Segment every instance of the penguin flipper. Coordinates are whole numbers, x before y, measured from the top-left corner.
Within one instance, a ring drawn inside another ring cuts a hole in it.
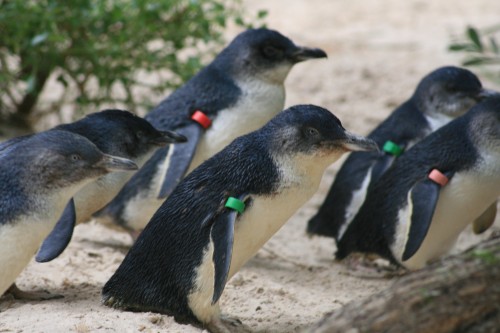
[[[429,229],[439,197],[440,188],[442,186],[427,178],[425,178],[414,185],[410,191],[410,198],[412,207],[412,211],[409,234],[406,240],[405,247],[402,257],[403,261],[407,260],[413,256],[417,252],[425,238]],[[446,173],[447,179],[451,179],[451,173]]]
[[[76,221],[76,211],[74,201],[72,198],[65,208],[60,219],[58,221],[54,228],[44,241],[41,246],[35,258],[37,262],[48,262],[58,257],[65,249],[71,240]]]
[[[224,208],[224,212],[216,217],[212,225],[211,232],[212,241],[214,245],[213,259],[215,273],[214,282],[214,293],[212,299],[212,304],[215,304],[219,299],[225,287],[230,268],[233,247],[235,223],[238,215],[238,211]],[[246,201],[247,197],[245,194],[237,198],[242,201]]]
[[[408,146],[409,142],[405,140],[399,140],[397,145],[401,150],[396,156],[392,153],[382,152],[377,158],[372,168],[371,180],[371,184],[374,184],[391,166],[395,162],[397,158]],[[383,148],[385,152],[385,147]]]
[[[396,159],[396,157],[392,155],[384,154],[382,156],[378,157],[371,170],[371,178],[370,183],[373,184],[381,177],[394,162]]]
[[[180,129],[176,133],[186,136],[188,139],[187,143],[177,144],[169,146],[169,152],[165,158],[169,159],[168,165],[166,169],[166,174],[159,192],[158,199],[163,199],[168,197],[186,173],[193,158],[199,141],[203,132],[201,126],[195,123]]]
[[[495,201],[477,218],[473,221],[473,232],[476,234],[480,234],[487,230],[494,222],[496,217],[497,211],[497,201]]]

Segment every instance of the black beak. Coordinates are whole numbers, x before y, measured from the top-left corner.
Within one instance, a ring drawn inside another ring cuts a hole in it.
[[[494,90],[488,89],[483,89],[485,88],[481,89],[477,96],[477,100],[480,101],[489,97],[495,96],[499,96],[500,94],[500,92],[498,92]]]
[[[137,170],[138,167],[136,163],[128,159],[110,155],[106,154],[103,154],[103,157],[100,162],[97,163],[96,166],[106,169],[109,171],[122,171]]]
[[[321,58],[327,58],[327,56],[326,52],[318,48],[317,48],[298,47],[296,51],[291,54],[291,60],[295,63],[296,63],[310,59]]]
[[[345,133],[347,138],[342,144],[345,149],[349,151],[375,151],[380,152],[378,145],[372,140],[368,138],[351,133],[347,131]]]
[[[153,139],[149,142],[152,144],[162,147],[168,144],[175,143],[179,143],[186,142],[187,138],[184,136],[176,133],[172,131],[161,131],[162,136]]]

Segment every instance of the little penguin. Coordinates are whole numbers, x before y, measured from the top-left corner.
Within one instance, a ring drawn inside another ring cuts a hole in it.
[[[377,149],[376,143],[369,139],[355,135],[345,130],[338,119],[328,110],[312,105],[298,105],[281,112],[259,130],[238,138],[220,152],[202,164],[186,177],[160,207],[130,250],[117,270],[103,288],[103,303],[109,306],[135,311],[152,311],[173,315],[177,320],[203,326],[211,332],[231,332],[229,324],[221,319],[218,302],[226,283],[263,245],[316,191],[326,167],[335,161],[344,153],[350,151],[367,151]]]
[[[54,130],[66,130],[84,136],[92,142],[104,153],[129,159],[135,162],[140,168],[156,149],[170,143],[185,142],[186,138],[171,131],[158,131],[148,121],[126,110],[109,109],[87,115],[82,119],[72,123],[56,126]],[[116,172],[101,176],[81,189],[70,201],[59,221],[57,226],[43,243],[36,257],[37,262],[46,262],[54,259],[65,249],[71,239],[75,224],[88,221],[94,213],[106,205],[119,191],[133,174],[129,172]]]
[[[263,28],[247,30],[240,34],[206,67],[152,110],[146,117],[156,128],[163,130],[173,130],[188,137],[188,143],[160,149],[153,156],[106,207],[94,216],[103,223],[117,224],[132,232],[142,230],[156,210],[184,176],[207,159],[219,151],[237,137],[258,129],[284,108],[285,95],[284,82],[290,70],[296,63],[309,59],[326,57],[326,53],[319,49],[296,46],[291,40],[276,31]]]
[[[490,225],[495,216],[488,213],[500,194],[500,95],[490,97],[479,103],[464,115],[454,120],[422,140],[395,161],[391,168],[370,189],[360,210],[338,243],[337,259],[342,259],[352,252],[375,253],[389,260],[393,263],[411,269],[418,269],[449,251],[465,227],[481,216],[490,216]]]
[[[480,81],[471,71],[461,68],[448,66],[435,69],[421,80],[411,98],[394,110],[391,115],[372,131],[368,136],[378,144],[382,153],[373,152],[364,154],[353,153],[348,157],[339,170],[327,196],[315,216],[309,220],[307,230],[308,234],[332,237],[338,242],[362,205],[368,190],[377,180],[403,152],[428,135],[457,117],[462,115],[480,100],[492,94],[491,90],[483,89]]]
[[[50,130],[18,140],[7,141],[0,153],[0,296],[10,287],[15,296],[29,297],[29,295],[20,291],[14,284],[15,279],[27,265],[44,239],[54,227],[69,199],[89,182],[111,171],[118,170],[135,170],[138,166],[130,160],[102,153],[94,144],[84,137],[67,131]]]

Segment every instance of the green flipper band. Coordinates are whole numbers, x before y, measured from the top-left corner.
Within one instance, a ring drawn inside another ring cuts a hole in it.
[[[401,155],[403,152],[403,148],[397,144],[389,140],[387,141],[386,141],[383,147],[383,151],[387,152],[388,153],[397,157]]]
[[[242,201],[236,198],[232,197],[228,197],[228,198],[225,204],[225,207],[238,211],[240,214],[244,212],[245,208],[245,203]]]

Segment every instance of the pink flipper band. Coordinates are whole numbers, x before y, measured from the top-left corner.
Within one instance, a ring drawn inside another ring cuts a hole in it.
[[[448,182],[449,180],[447,176],[442,173],[438,170],[436,169],[434,169],[429,173],[428,178],[430,179],[436,183],[442,186],[445,186]]]

